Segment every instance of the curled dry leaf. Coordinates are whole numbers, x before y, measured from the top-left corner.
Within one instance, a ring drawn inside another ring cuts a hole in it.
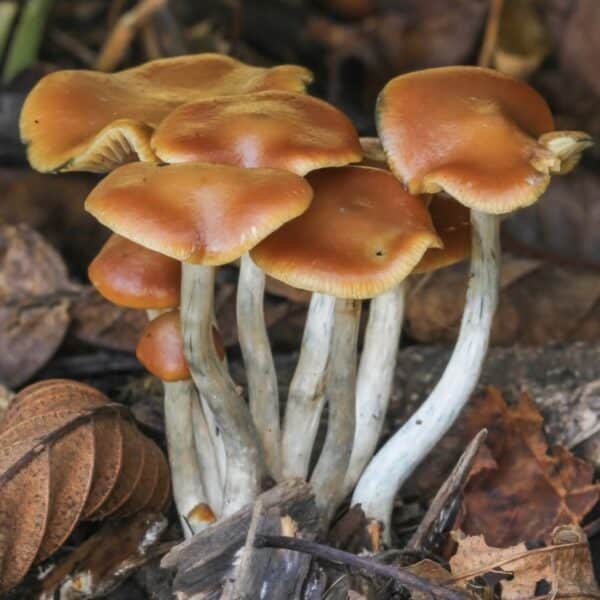
[[[492,432],[476,458],[464,495],[461,511],[455,525],[470,535],[484,534],[486,541],[496,547],[504,548],[522,541],[550,541],[554,528],[560,525],[580,523],[585,515],[594,507],[600,496],[600,485],[593,483],[594,470],[592,465],[576,457],[566,449],[560,446],[549,449],[543,429],[543,418],[531,398],[524,393],[517,404],[508,407],[497,390],[490,388],[488,395],[492,401],[487,404],[501,422],[502,433]]]
[[[553,342],[577,340],[598,340],[600,336],[600,279],[597,272],[562,268],[558,266],[534,260],[527,260],[505,257],[502,268],[500,301],[493,323],[491,344],[510,345],[517,343],[525,345],[537,345]],[[406,313],[411,335],[421,342],[449,342],[455,339],[462,314],[469,267],[466,263],[439,270],[417,284],[409,294]]]
[[[66,268],[59,254],[35,231],[24,225],[15,226],[3,225],[0,229],[0,380],[11,386],[17,386],[25,382],[51,358],[64,338],[70,320],[68,311],[71,297],[78,292],[79,287],[69,282]]]
[[[103,394],[87,385],[67,380],[49,380],[29,386],[19,393],[5,412],[0,423],[0,496],[2,500],[0,515],[0,543],[3,559],[0,563],[0,593],[10,589],[22,579],[32,564],[48,557],[64,543],[80,520],[114,516],[132,515],[142,510],[159,512],[167,508],[170,501],[169,473],[164,454],[152,441],[141,434],[120,405],[111,402]]]
[[[595,580],[589,547],[585,534],[579,527],[570,525],[556,528],[553,532],[548,546],[529,551],[523,542],[507,548],[488,547],[482,535],[467,537],[458,535],[458,551],[450,560],[452,576],[448,583],[469,589],[477,585],[480,592],[487,591],[493,596],[494,581],[498,583],[501,589],[502,600],[519,600],[541,596],[549,598],[600,598],[600,589]]]

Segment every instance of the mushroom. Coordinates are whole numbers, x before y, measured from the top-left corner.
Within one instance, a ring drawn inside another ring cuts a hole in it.
[[[107,299],[117,305],[146,310],[151,321],[142,335],[138,350],[138,357],[148,370],[163,380],[164,391],[165,426],[175,501],[184,532],[189,535],[203,528],[207,524],[199,512],[200,522],[194,521],[195,508],[208,502],[218,513],[222,502],[222,483],[217,464],[217,454],[209,436],[198,437],[198,454],[194,440],[195,431],[192,427],[192,414],[199,413],[195,418],[208,427],[186,364],[182,364],[177,338],[172,336],[173,312],[157,317],[162,310],[179,307],[181,276],[181,266],[178,261],[134,243],[118,235],[112,235],[88,268],[89,278],[97,290]]]
[[[311,72],[301,66],[285,65],[269,68],[249,66],[227,56],[208,53],[155,60],[134,68],[111,74],[82,70],[65,70],[52,73],[38,82],[25,101],[20,119],[21,140],[27,145],[28,157],[32,167],[42,172],[77,171],[108,172],[114,167],[138,157],[144,161],[157,161],[149,143],[153,129],[176,107],[192,100],[271,89],[278,89],[301,92],[312,79]]]
[[[207,421],[202,410],[184,353],[179,310],[173,310],[162,314],[149,322],[142,332],[136,350],[136,356],[149,371],[165,383],[165,421],[170,424],[167,439],[169,447],[169,456],[173,456],[171,469],[173,476],[175,498],[183,523],[195,533],[212,521],[195,522],[193,518],[203,518],[203,514],[195,509],[202,504],[196,501],[198,490],[198,472],[206,495],[205,503],[220,515],[223,493],[222,474],[217,467],[216,452],[212,442]],[[192,437],[198,441],[197,457],[188,449],[193,446]]]
[[[327,523],[343,497],[343,483],[354,440],[357,333],[361,299],[373,297],[395,287],[409,274],[428,248],[441,244],[434,230],[427,210],[420,199],[407,194],[392,174],[382,170],[364,167],[342,167],[318,170],[306,176],[315,193],[311,206],[304,214],[281,227],[251,251],[252,258],[267,274],[289,285],[313,292],[303,338],[301,355],[290,386],[284,425],[282,452],[284,477],[308,477],[311,454],[326,394],[329,401],[329,421],[325,444],[310,478],[323,519]]]
[[[590,144],[590,137],[580,132],[555,132],[550,110],[541,96],[526,84],[490,70],[474,67],[447,67],[426,70],[397,77],[387,84],[378,99],[377,118],[378,132],[392,171],[414,194],[445,192],[471,209],[472,245],[471,273],[460,331],[453,353],[444,373],[429,397],[401,429],[379,450],[362,475],[353,496],[353,504],[360,504],[367,515],[384,523],[384,534],[389,541],[391,512],[396,491],[448,429],[467,401],[477,382],[487,347],[492,319],[497,302],[500,252],[499,241],[499,215],[534,203],[549,185],[551,175],[573,167],[584,148]]]
[[[99,183],[86,199],[86,209],[117,233],[139,244],[183,262],[182,273],[181,316],[185,353],[192,376],[201,396],[206,400],[222,433],[225,446],[227,470],[224,489],[223,516],[228,516],[255,498],[265,469],[259,440],[249,412],[227,370],[222,344],[213,324],[213,295],[215,267],[235,260],[284,223],[305,211],[312,200],[312,191],[303,178],[287,172],[271,169],[244,169],[228,166],[191,162],[161,167],[146,163],[134,163],[118,168]]]
[[[343,165],[360,160],[361,152],[356,130],[347,117],[334,107],[323,101],[306,95],[282,91],[266,91],[257,93],[209,99],[184,105],[173,111],[158,127],[151,141],[152,148],[160,159],[168,164],[194,161],[225,164],[248,168],[259,167],[279,168],[301,175],[318,168]],[[280,425],[278,383],[264,319],[263,301],[266,275],[254,263],[247,253],[241,256],[237,303],[237,320],[239,340],[247,373],[250,410],[261,439],[269,472],[277,480],[281,478]]]

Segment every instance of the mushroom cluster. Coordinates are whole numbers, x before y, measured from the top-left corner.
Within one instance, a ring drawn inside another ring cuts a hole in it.
[[[251,67],[227,57],[209,54],[161,60],[111,75],[79,71],[55,73],[41,80],[25,102],[20,127],[33,166],[43,171],[88,170],[109,173],[88,196],[84,207],[114,233],[89,268],[90,281],[111,302],[147,311],[150,320],[136,350],[141,363],[164,382],[166,429],[175,501],[185,534],[190,536],[211,522],[199,508],[209,506],[217,517],[228,516],[253,500],[267,481],[298,477],[311,481],[324,528],[353,489],[353,501],[388,528],[392,502],[398,488],[453,422],[479,377],[497,299],[499,258],[498,216],[537,201],[552,176],[572,168],[590,139],[581,132],[554,132],[551,114],[543,99],[527,85],[484,69],[464,67],[432,69],[395,78],[382,90],[377,109],[379,139],[360,140],[352,123],[337,108],[304,93],[311,74],[300,66]],[[461,330],[452,358],[436,388],[411,419],[375,454],[389,400],[402,323],[405,281],[411,274],[443,268],[471,255],[472,271]],[[262,310],[266,275],[312,294],[299,354],[282,419],[277,377]],[[230,375],[213,305],[216,268],[239,260],[237,325],[248,385],[248,403]],[[325,442],[318,456],[313,456],[317,430],[326,404],[328,418]],[[370,300],[369,316],[359,360],[359,326],[362,300]]]

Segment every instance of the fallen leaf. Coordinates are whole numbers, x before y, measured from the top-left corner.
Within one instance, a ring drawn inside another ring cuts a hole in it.
[[[597,200],[600,190],[600,175],[589,168],[582,167],[563,177],[556,178],[545,194],[543,200],[510,216],[503,225],[503,231],[506,235],[503,244],[508,250],[539,257],[564,265],[600,267],[600,213]]]
[[[502,267],[499,305],[493,323],[491,343],[498,345],[539,345],[551,342],[600,339],[600,278],[596,271],[568,269],[551,264],[505,256]],[[408,294],[406,316],[411,336],[422,343],[455,341],[462,314],[469,269],[468,262],[439,270],[417,283]]]
[[[114,350],[134,353],[141,333],[148,320],[144,311],[126,308],[112,304],[101,296],[93,287],[85,290],[74,302],[71,310],[72,322],[72,327],[69,333],[79,340],[87,343],[92,346]]]
[[[0,423],[0,496],[3,500],[0,515],[0,547],[3,551],[0,563],[0,593],[9,590],[22,579],[32,564],[46,559],[62,545],[81,519],[96,519],[100,516],[129,516],[142,510],[161,511],[168,507],[170,500],[169,472],[162,452],[150,439],[143,436],[125,414],[122,406],[112,403],[100,392],[84,384],[63,380],[47,380],[30,386],[19,393],[5,412]]]
[[[532,399],[524,393],[516,405],[507,407],[498,390],[491,388],[487,394],[494,399],[492,404],[500,413],[500,431],[491,432],[485,444],[490,451],[479,454],[473,466],[469,482],[466,486],[461,511],[455,525],[470,535],[483,534],[490,545],[502,548],[524,541],[549,540],[556,526],[566,524],[579,524],[587,513],[594,507],[600,496],[600,486],[593,483],[594,466],[576,457],[560,445],[549,450],[543,428],[543,419]]]
[[[432,583],[437,583],[444,584],[450,580],[451,580],[451,573],[439,564],[429,559],[425,559],[404,568],[408,571]],[[419,591],[411,591],[411,600],[431,600],[431,594]]]
[[[477,581],[492,582],[488,590],[492,595],[494,582],[500,586],[502,600],[521,600],[542,595],[548,598],[600,598],[600,591],[595,580],[587,538],[581,529],[575,526],[562,526],[553,531],[549,546],[529,550],[523,542],[507,548],[490,547],[482,535],[467,537],[457,534],[458,548],[456,553],[450,560],[452,579],[448,582],[472,590]],[[483,592],[483,586],[479,586],[479,592]]]
[[[0,228],[0,379],[13,388],[30,379],[54,354],[64,338],[70,319],[68,311],[71,300],[79,291],[79,287],[69,281],[65,264],[59,254],[35,231],[24,225],[14,226],[3,224]]]

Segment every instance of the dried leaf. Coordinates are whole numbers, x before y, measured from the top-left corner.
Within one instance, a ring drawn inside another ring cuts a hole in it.
[[[595,580],[588,543],[583,531],[575,526],[558,527],[552,534],[550,546],[530,550],[522,543],[506,548],[488,547],[482,535],[469,537],[458,536],[458,551],[450,560],[453,583],[461,587],[469,588],[478,577],[486,581],[486,576],[493,575],[492,581],[498,582],[502,591],[502,600],[519,600],[538,596],[537,589],[545,583],[544,596],[554,598],[568,597],[575,598],[600,598],[600,591]]]
[[[439,564],[429,559],[425,559],[404,568],[412,573],[427,580],[432,583],[437,583],[444,584],[451,579],[451,573]],[[411,600],[430,600],[431,594],[414,590],[411,594]]]
[[[600,192],[600,174],[585,168],[579,168],[568,175],[555,179],[541,201],[512,215],[503,225],[503,232],[507,233],[505,247],[516,252],[537,255],[557,263],[594,267],[600,266],[600,213],[597,200]]]
[[[564,524],[579,524],[583,518],[594,506],[600,496],[600,486],[593,483],[593,466],[559,446],[549,450],[543,430],[543,418],[531,398],[524,394],[515,406],[506,406],[498,390],[490,389],[488,394],[494,399],[492,404],[500,410],[502,434],[491,435],[486,442],[490,453],[479,454],[472,469],[471,479],[466,487],[461,512],[455,525],[470,535],[484,534],[487,542],[496,547],[504,548],[522,541],[549,540],[555,527]]]
[[[134,353],[142,331],[148,320],[144,311],[129,309],[115,305],[105,300],[95,289],[91,288],[83,292],[73,304],[71,315],[73,320],[71,334],[80,340],[97,347]]]
[[[81,519],[109,514],[119,509],[122,514],[132,514],[147,507],[156,510],[166,510],[170,501],[169,471],[165,458],[154,442],[146,438],[122,414],[122,409],[93,388],[84,384],[61,380],[50,380],[32,385],[19,393],[6,412],[0,427],[0,495],[2,502],[0,515],[0,594],[18,583],[34,561],[38,562],[50,556],[67,538]]]
[[[537,345],[551,342],[577,340],[596,340],[600,338],[600,278],[596,272],[561,268],[555,265],[535,261],[505,257],[502,268],[500,302],[494,319],[491,343],[501,345],[509,345],[517,343],[525,345]],[[463,309],[469,266],[465,263],[434,272],[429,278],[418,283],[409,295],[407,305],[407,319],[411,335],[421,342],[451,341],[455,339]]]
[[[0,229],[0,378],[10,386],[17,386],[26,381],[50,359],[64,338],[69,321],[68,310],[71,298],[80,288],[69,282],[65,265],[56,251],[46,243],[40,235],[24,225],[16,226],[2,225]]]

